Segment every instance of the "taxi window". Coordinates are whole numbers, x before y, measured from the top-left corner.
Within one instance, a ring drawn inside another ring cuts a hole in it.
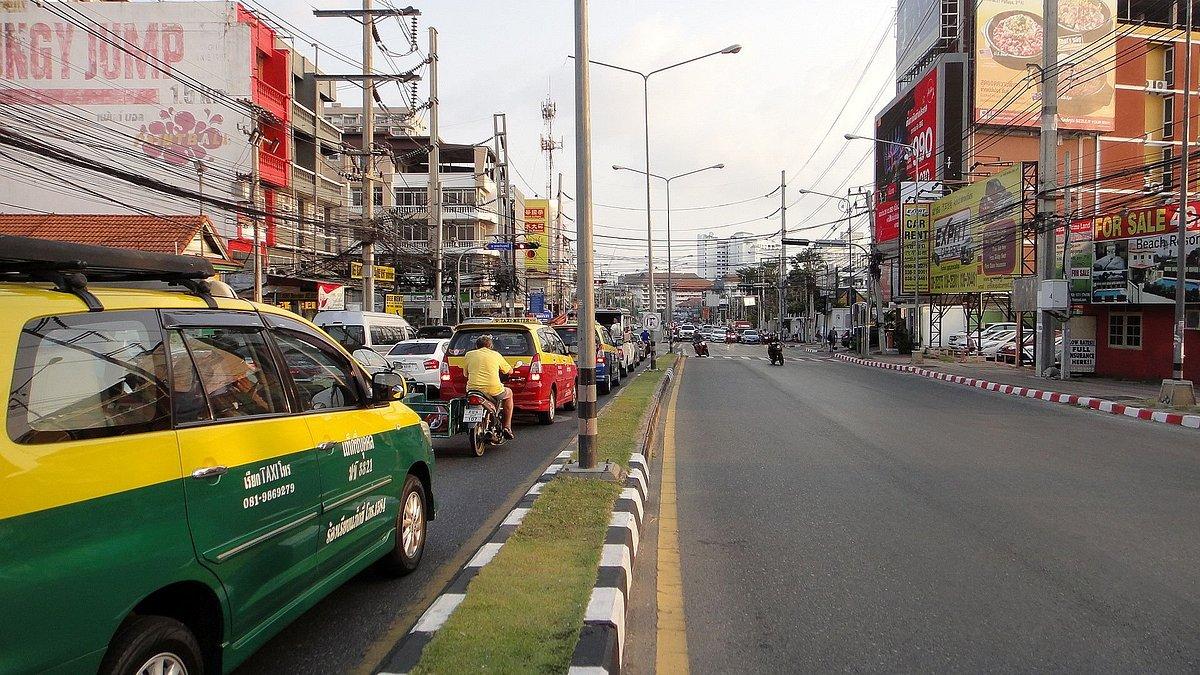
[[[353,386],[352,366],[333,348],[316,339],[302,333],[281,329],[273,334],[295,386],[301,407],[305,410],[315,410],[356,407],[360,401]]]
[[[578,342],[578,329],[574,327],[559,326],[554,329],[565,345],[570,346],[576,346]]]
[[[213,327],[209,328],[189,328],[182,331],[183,340],[194,361],[214,419],[225,419],[287,412],[286,394],[261,330],[236,327]]]
[[[163,430],[170,427],[169,394],[167,384],[167,361],[157,315],[151,311],[112,311],[101,314],[80,314],[40,318],[28,322],[20,333],[8,406],[7,430],[10,438],[17,443],[36,444]]]
[[[528,330],[507,328],[490,328],[486,330],[474,330],[457,332],[451,340],[447,353],[452,356],[461,356],[470,350],[475,349],[475,341],[480,335],[489,334],[493,339],[493,349],[505,356],[532,356],[534,352],[534,346]]]

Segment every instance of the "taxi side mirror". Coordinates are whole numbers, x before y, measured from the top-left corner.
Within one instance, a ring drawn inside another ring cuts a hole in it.
[[[393,371],[377,372],[372,378],[372,400],[376,403],[388,403],[403,399],[407,392],[406,383],[403,377]]]

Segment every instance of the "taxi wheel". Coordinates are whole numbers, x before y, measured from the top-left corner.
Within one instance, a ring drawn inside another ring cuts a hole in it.
[[[597,382],[597,389],[599,394],[607,394],[611,392],[612,387],[611,370],[605,379]]]
[[[415,570],[421,561],[426,540],[427,526],[427,511],[425,491],[420,479],[409,473],[404,482],[400,500],[396,526],[395,547],[380,562],[387,571],[396,575],[405,575]]]
[[[548,407],[547,411],[538,413],[538,420],[541,425],[549,425],[553,423],[555,418],[557,403],[557,398],[556,391],[552,388],[549,395]]]
[[[200,647],[191,631],[182,623],[174,619],[158,616],[140,616],[127,623],[115,636],[98,672],[107,675],[141,675],[145,673],[159,673],[177,675],[199,674],[204,670]]]

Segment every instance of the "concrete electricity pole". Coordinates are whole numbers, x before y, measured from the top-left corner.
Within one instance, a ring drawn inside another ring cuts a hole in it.
[[[1186,36],[1185,41],[1184,92],[1182,104],[1181,176],[1177,239],[1177,265],[1175,293],[1173,380],[1180,381],[1184,379],[1184,352],[1187,255],[1186,237],[1190,215],[1187,207],[1189,198],[1190,118],[1192,49],[1193,5],[1188,2],[1185,12]],[[1172,386],[1191,391],[1190,384],[1179,383]],[[1178,401],[1173,387],[1171,400],[1180,404],[1186,401]],[[1183,398],[1191,398],[1194,403],[1194,393]]]
[[[443,234],[442,211],[442,188],[440,176],[440,157],[438,76],[437,29],[432,26],[428,28],[430,93],[429,98],[429,130],[430,146],[428,160],[428,210],[434,273],[433,291],[428,314],[429,324],[442,324],[444,315],[442,290],[443,274]]]
[[[575,0],[575,83],[577,216],[576,214],[578,324],[581,328],[578,333],[579,351],[578,356],[579,400],[578,409],[578,464],[581,469],[594,469],[596,465],[596,446],[597,426],[595,361],[596,351],[595,319],[593,257],[590,102],[587,0]]]
[[[260,175],[260,154],[263,137],[260,128],[259,117],[255,109],[252,130],[250,134],[252,149],[251,155],[250,202],[252,213],[253,261],[252,265],[253,277],[253,301],[261,303],[263,299],[262,252],[261,247],[260,221],[258,201]]]
[[[374,182],[373,169],[374,101],[375,81],[380,80],[408,82],[419,78],[413,73],[379,74],[373,70],[374,30],[375,18],[382,17],[419,16],[420,12],[412,8],[397,9],[389,8],[373,9],[370,0],[363,0],[362,10],[313,10],[314,16],[319,18],[330,17],[354,18],[362,23],[363,72],[359,74],[349,74],[327,75],[314,73],[315,81],[357,81],[363,84],[363,118],[361,154],[363,158],[362,191],[362,251],[363,311],[374,311],[374,211],[373,192]]]
[[[1043,61],[1040,72],[1042,105],[1039,144],[1036,257],[1036,268],[1039,287],[1054,276],[1055,244],[1055,230],[1054,223],[1056,208],[1052,192],[1057,181],[1057,164],[1056,159],[1058,140],[1057,115],[1058,0],[1043,0]],[[1053,316],[1050,310],[1038,307],[1036,327],[1035,370],[1041,376],[1053,365],[1055,348]]]
[[[779,339],[783,340],[783,323],[785,312],[785,302],[786,296],[785,292],[786,276],[786,247],[785,243],[786,233],[786,170],[781,170],[781,182],[780,186],[781,202],[780,253],[779,257],[778,286],[778,304],[779,318],[778,329]]]
[[[374,79],[371,75],[373,68],[373,38],[374,20],[371,14],[371,0],[363,0],[362,24],[363,28],[362,44],[363,56],[363,116],[362,139],[363,162],[362,183],[362,218],[363,234],[362,255],[363,311],[374,311],[374,221],[373,176],[374,164],[373,160],[374,140]]]

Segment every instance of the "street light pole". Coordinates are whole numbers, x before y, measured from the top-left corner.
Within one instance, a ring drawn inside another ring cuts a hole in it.
[[[648,264],[647,277],[650,311],[657,312],[657,305],[654,278],[650,181],[651,173],[650,158],[648,84],[651,76],[665,71],[709,57],[722,54],[735,54],[741,51],[741,45],[735,44],[723,49],[673,64],[645,73],[632,69],[589,59],[589,63],[640,76],[643,80],[643,109],[644,123],[645,173],[647,241],[647,258]],[[652,336],[650,353],[652,370],[656,369],[656,342]]]
[[[578,464],[581,469],[594,469],[597,463],[596,450],[597,423],[596,396],[596,334],[592,328],[595,324],[593,253],[590,102],[588,46],[588,0],[575,0],[575,52],[580,56],[575,65],[576,201],[577,253],[577,290],[579,335],[578,372]]]
[[[672,257],[672,243],[670,223],[671,208],[670,203],[670,183],[676,179],[713,169],[723,169],[725,164],[717,164],[668,177],[614,164],[613,169],[617,171],[624,170],[645,175],[648,181],[650,176],[665,181],[666,205],[667,245],[668,264],[667,271],[668,278],[666,290],[667,298],[668,321],[667,325],[668,340],[673,352],[673,333],[670,329],[670,323],[673,319],[674,311],[674,295]]]

